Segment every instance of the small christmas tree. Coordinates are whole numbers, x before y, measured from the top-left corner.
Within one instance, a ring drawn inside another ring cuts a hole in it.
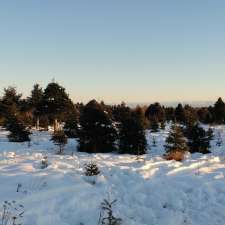
[[[64,150],[64,148],[67,143],[67,137],[64,132],[65,131],[59,130],[54,132],[52,137],[51,139],[55,144],[55,145],[59,146],[59,150],[58,154],[62,154]]]
[[[166,154],[166,158],[169,159],[174,159],[179,161],[183,159],[183,156],[185,152],[187,149],[186,140],[183,134],[182,130],[180,126],[176,124],[172,125],[169,135],[166,140],[166,146],[165,144]]]
[[[95,176],[99,174],[100,172],[97,165],[95,163],[91,162],[87,164],[86,163],[84,170],[85,168],[85,175],[88,176]]]
[[[5,128],[11,133],[8,136],[9,141],[12,142],[23,142],[30,141],[30,137],[29,136],[31,133],[28,128],[24,125],[24,123],[15,116],[11,116],[7,118],[5,122]]]

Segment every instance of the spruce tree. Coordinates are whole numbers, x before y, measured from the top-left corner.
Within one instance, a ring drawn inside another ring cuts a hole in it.
[[[66,135],[70,138],[77,138],[78,128],[78,117],[77,113],[72,113],[74,114],[70,114],[67,118],[64,125],[64,128],[63,128]]]
[[[183,104],[178,104],[178,106],[176,108],[174,113],[175,117],[175,121],[179,123],[183,123],[184,125],[185,121],[185,111],[182,105]]]
[[[79,146],[79,151],[83,151],[91,153],[102,152],[112,152],[115,148],[115,142],[117,134],[110,117],[107,112],[104,111],[101,104],[94,100],[93,100],[83,107],[80,117],[80,125],[78,130]]]
[[[20,103],[22,95],[23,94],[18,94],[15,87],[9,87],[4,89],[4,94],[2,98],[1,104],[2,108],[2,115],[3,113],[4,117],[8,117],[10,115],[14,115],[14,116],[19,114],[20,110]]]
[[[146,118],[148,118],[150,124],[150,128],[152,131],[153,132],[157,132],[159,128],[159,124],[162,123],[164,123],[166,119],[165,115],[165,111],[163,107],[158,103],[153,103],[155,104],[151,104],[146,110],[145,114]]]
[[[122,119],[119,129],[119,152],[122,153],[126,153],[130,154],[141,155],[146,153],[147,145],[146,137],[145,136],[145,132],[142,121],[141,122],[140,118],[134,113]]]
[[[73,111],[75,106],[74,105],[65,91],[65,88],[54,82],[53,82],[48,84],[48,85],[44,91],[42,100],[38,110],[42,115],[47,115],[49,120],[53,122],[54,126],[54,130],[58,130],[58,120],[63,121],[67,114],[71,113],[71,111]]]
[[[197,122],[195,125],[188,127],[187,128],[186,133],[188,140],[188,146],[191,153],[193,153],[197,152],[205,154],[210,153],[210,149],[209,151],[210,145],[210,141],[212,140],[213,136],[213,131],[210,129],[209,128],[206,132]]]
[[[187,147],[186,140],[183,133],[182,128],[177,124],[173,124],[170,130],[169,136],[167,137],[166,142],[165,148],[167,153],[173,151],[179,151],[183,152],[187,150]]]
[[[214,112],[215,122],[218,124],[224,124],[225,122],[225,104],[222,99],[223,98],[219,98],[215,104],[214,107]]]
[[[22,121],[15,116],[13,115],[9,115],[11,116],[8,116],[5,122],[5,128],[10,132],[8,136],[9,141],[12,142],[23,142],[30,141],[30,137],[29,136],[31,133],[28,128],[24,125],[23,121]]]
[[[58,130],[54,132],[51,139],[55,144],[55,145],[59,146],[59,149],[58,154],[62,154],[64,150],[64,148],[67,143],[67,137],[64,132],[63,130]]]
[[[29,103],[31,108],[32,108],[32,110],[36,125],[36,128],[39,129],[40,121],[41,111],[40,113],[39,108],[42,102],[43,95],[43,91],[39,84],[35,84],[33,87],[33,90],[31,91],[31,95],[29,99]]]

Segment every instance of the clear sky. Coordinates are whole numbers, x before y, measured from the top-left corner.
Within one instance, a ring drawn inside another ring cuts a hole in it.
[[[74,101],[86,101],[93,98],[102,99],[106,102],[131,102],[201,100],[215,100],[218,96],[225,97],[225,0],[153,0],[41,0],[10,0],[8,1],[0,1],[0,86],[1,90],[9,85],[17,86],[19,90],[27,96],[34,83],[38,82],[44,87],[53,78],[65,87]]]

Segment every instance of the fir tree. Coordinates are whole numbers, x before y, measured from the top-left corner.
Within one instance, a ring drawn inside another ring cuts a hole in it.
[[[30,137],[29,136],[31,133],[28,128],[24,125],[23,121],[19,120],[16,116],[11,116],[11,115],[6,119],[5,124],[5,128],[10,132],[8,136],[9,141],[12,142],[23,142],[30,141]]]
[[[121,122],[119,130],[119,149],[120,153],[125,153],[139,155],[144,154],[146,153],[147,143],[145,135],[145,131],[141,120],[134,114],[123,119]]]
[[[58,154],[62,154],[64,150],[64,148],[67,143],[67,137],[64,132],[65,131],[59,130],[58,130],[54,132],[51,139],[55,144],[55,145],[59,146],[59,149]]]
[[[54,83],[49,83],[45,90],[44,91],[42,100],[38,110],[42,115],[47,115],[49,119],[49,120],[54,122],[54,130],[58,130],[58,120],[63,121],[67,114],[72,113],[70,112],[74,110],[74,106],[67,93],[66,93],[64,88],[58,84],[53,82]]]
[[[66,135],[70,138],[77,138],[78,134],[77,135],[78,131],[78,117],[76,113],[72,113],[74,114],[69,115],[66,120],[64,126],[64,128],[63,128]]]
[[[222,99],[223,98],[219,98],[215,104],[214,107],[214,112],[215,122],[218,124],[224,124],[225,122],[225,104]]]
[[[167,152],[174,151],[174,150],[179,151],[186,151],[187,149],[186,140],[182,131],[182,128],[177,124],[173,124],[175,125],[172,125],[169,135],[166,140],[166,144],[165,147]]]
[[[181,123],[183,123],[184,125],[185,121],[185,111],[182,105],[183,104],[178,104],[178,106],[176,108],[174,113],[176,122]]]
[[[210,129],[207,131],[206,131],[201,127],[200,127],[198,123],[194,125],[187,128],[186,133],[188,140],[188,146],[191,153],[199,152],[205,154],[210,153],[209,149],[210,147],[210,142],[212,139],[213,135],[213,131]]]
[[[1,104],[2,108],[2,115],[3,113],[4,117],[8,117],[10,115],[14,116],[19,114],[20,108],[20,103],[22,95],[23,94],[17,94],[16,88],[14,87],[9,87],[4,89],[4,94],[2,98]]]
[[[88,176],[98,176],[96,175],[100,174],[100,172],[98,168],[97,164],[96,164],[92,162],[91,162],[87,164],[85,164],[85,169],[84,167],[85,171],[85,175]]]
[[[36,128],[39,129],[40,121],[41,111],[40,113],[39,108],[42,102],[43,95],[43,91],[39,84],[35,84],[33,87],[33,90],[31,91],[31,95],[29,99],[29,103],[32,109],[34,118],[35,118]]]
[[[117,133],[107,112],[104,111],[102,107],[97,101],[93,100],[92,99],[82,110],[82,112],[80,116],[80,122],[78,131],[79,143],[79,151],[83,151],[92,153],[101,152],[110,152],[114,150],[115,148],[114,144],[115,142]]]

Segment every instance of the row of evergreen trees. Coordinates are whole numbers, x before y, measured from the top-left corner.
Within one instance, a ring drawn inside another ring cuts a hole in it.
[[[143,154],[146,152],[147,144],[145,137],[145,130],[150,128],[152,132],[157,132],[159,128],[164,129],[166,121],[171,121],[182,125],[182,132],[188,142],[187,144],[191,152],[197,151],[206,153],[209,146],[207,142],[210,135],[199,126],[197,122],[223,124],[225,123],[225,105],[220,97],[213,107],[194,108],[187,105],[183,107],[180,103],[176,108],[162,106],[158,103],[152,104],[148,107],[138,107],[132,109],[123,103],[119,105],[107,105],[103,102],[99,103],[93,100],[85,105],[81,103],[74,104],[66,92],[64,88],[57,83],[51,81],[44,90],[37,84],[35,84],[30,96],[26,99],[22,99],[22,95],[17,93],[16,89],[12,87],[4,89],[4,94],[0,100],[0,122],[10,133],[9,139],[12,141],[28,141],[30,132],[28,127],[35,126],[39,129],[47,129],[48,125],[53,125],[55,131],[59,130],[61,124],[64,124],[63,130],[68,137],[74,138],[78,138],[80,151],[93,152],[109,152],[117,150],[122,153]],[[55,140],[60,140],[60,135],[58,134]],[[168,146],[171,140],[168,137]],[[179,129],[175,129],[178,133]],[[66,140],[61,137],[61,140]]]

